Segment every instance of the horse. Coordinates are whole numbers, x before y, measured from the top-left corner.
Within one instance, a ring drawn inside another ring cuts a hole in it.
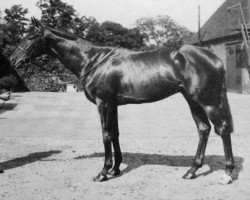
[[[183,176],[184,179],[192,179],[196,177],[196,172],[203,164],[205,151],[211,127],[210,120],[214,126],[215,133],[221,137],[223,142],[226,163],[225,166],[226,183],[232,182],[232,174],[234,167],[234,160],[231,142],[231,134],[233,131],[233,122],[227,95],[227,91],[225,81],[225,69],[221,60],[213,53],[205,49],[189,45],[185,45],[177,50],[165,49],[141,52],[136,52],[128,49],[102,46],[97,46],[92,43],[67,32],[51,28],[43,25],[36,19],[31,18],[32,27],[26,37],[24,37],[10,58],[12,65],[17,66],[21,63],[26,63],[44,54],[48,54],[56,58],[60,61],[77,76],[83,87],[84,92],[87,99],[96,105],[100,117],[105,156],[104,165],[101,171],[93,180],[98,182],[107,180],[109,176],[112,177],[121,175],[120,166],[122,159],[122,155],[119,142],[118,115],[118,106],[129,104],[137,104],[155,102],[166,98],[177,93],[181,93],[186,100],[189,106],[199,134],[199,141],[197,151],[192,166]],[[112,145],[114,152],[114,161],[112,157]]]

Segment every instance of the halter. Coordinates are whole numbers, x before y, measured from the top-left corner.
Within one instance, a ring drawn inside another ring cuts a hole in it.
[[[28,55],[28,51],[27,51],[18,45],[17,44],[17,48],[18,48],[22,51],[27,55]]]
[[[39,30],[41,32],[36,36],[35,34],[34,38],[35,38],[33,42],[27,50],[26,50],[20,46],[18,44],[17,47],[18,48],[27,56],[27,58],[31,60],[30,56],[31,56],[32,53],[34,48],[37,44],[38,40],[41,39],[42,37],[41,30],[39,28],[35,27],[35,29]],[[44,40],[42,39],[43,43],[44,45]]]
[[[38,39],[40,39],[40,37],[37,37],[28,49],[26,50],[20,46],[18,44],[17,48],[18,48],[26,55],[28,59],[32,59],[30,58],[34,48],[37,44]]]

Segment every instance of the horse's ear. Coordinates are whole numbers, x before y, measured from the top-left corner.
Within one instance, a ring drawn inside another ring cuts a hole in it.
[[[34,24],[34,17],[31,17],[31,23]]]
[[[36,18],[32,17],[31,20],[32,24],[36,27],[42,31],[43,31],[43,26]]]
[[[34,25],[36,25],[36,22],[38,20],[33,17],[31,17],[31,23]]]

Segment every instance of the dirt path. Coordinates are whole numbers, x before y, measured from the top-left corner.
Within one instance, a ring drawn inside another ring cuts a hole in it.
[[[198,144],[198,135],[187,104],[180,95],[176,95],[162,101],[153,104],[133,105],[119,107],[120,138],[124,159],[122,166],[123,175],[102,183],[94,183],[91,178],[96,175],[103,166],[103,149],[99,119],[95,106],[87,101],[83,93],[27,93],[23,94],[14,94],[12,99],[5,105],[5,109],[0,112],[0,161],[6,172],[0,175],[0,200],[22,200],[59,199],[66,200],[81,199],[85,200],[134,199],[167,199],[171,200],[176,199],[205,199],[250,200],[250,122],[250,95],[228,94],[234,119],[235,127],[235,132],[232,136],[233,147],[237,168],[234,173],[235,181],[229,185],[219,185],[220,180],[224,166],[224,157],[221,139],[212,131],[210,136],[206,153],[206,163],[203,168],[198,171],[199,177],[191,181],[183,180],[182,176],[191,165]]]

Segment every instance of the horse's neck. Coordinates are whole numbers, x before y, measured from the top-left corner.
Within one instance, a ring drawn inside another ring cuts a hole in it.
[[[48,40],[48,45],[50,48],[51,53],[58,59],[71,71],[78,77],[80,77],[84,68],[89,61],[87,56],[86,55],[86,51],[91,48],[91,44],[87,42],[85,44],[85,41],[80,41],[80,39],[72,40],[74,39],[66,39],[50,33],[46,36],[47,42]]]
[[[73,36],[66,35],[62,36],[63,33],[56,33],[54,34],[50,32],[46,35],[45,40],[49,43],[47,44],[50,48],[51,53],[56,57],[71,71],[79,78],[88,74],[91,70],[92,72],[93,66],[99,66],[101,62],[107,58],[115,49],[108,47],[100,47],[92,45],[91,43],[82,39],[78,39]]]

